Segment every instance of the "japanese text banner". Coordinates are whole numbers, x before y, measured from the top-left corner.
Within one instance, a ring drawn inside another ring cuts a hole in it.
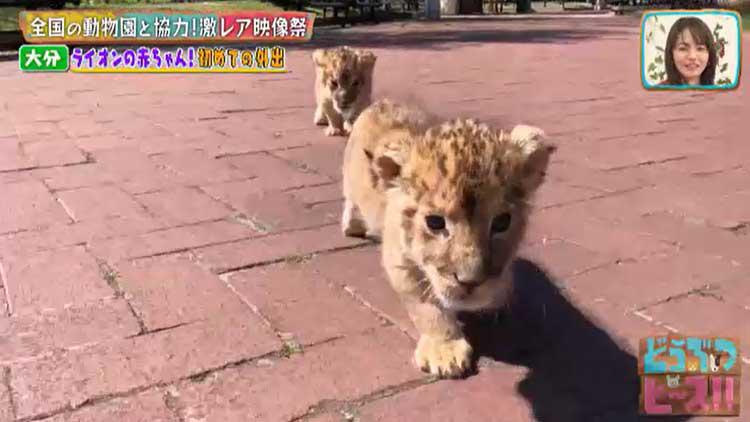
[[[252,49],[242,49],[218,47],[193,47],[166,49],[154,46],[141,46],[136,48],[114,48],[104,47],[83,49],[78,47],[72,48],[70,55],[70,71],[76,73],[246,73],[287,73],[285,65],[285,49],[279,46],[269,47],[260,46]]]
[[[311,13],[296,12],[240,11],[235,10],[209,11],[110,9],[58,10],[23,11],[19,12],[19,26],[27,42],[34,44],[76,43],[91,44],[169,44],[275,42],[303,42],[311,40],[315,14]]]

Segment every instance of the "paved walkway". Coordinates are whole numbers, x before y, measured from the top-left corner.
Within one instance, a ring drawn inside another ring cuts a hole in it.
[[[673,330],[688,334],[717,333],[741,337],[745,353],[750,350],[750,253],[747,223],[750,219],[749,117],[747,88],[731,93],[648,93],[639,86],[637,20],[625,18],[585,20],[522,20],[388,24],[320,34],[316,46],[339,42],[371,47],[377,52],[376,95],[412,97],[443,114],[475,116],[497,125],[536,124],[553,134],[560,147],[543,191],[517,268],[521,282],[513,317],[471,331],[483,340],[479,374],[465,380],[436,382],[411,366],[414,331],[379,268],[377,246],[345,238],[339,234],[341,138],[328,138],[313,125],[311,45],[289,55],[290,74],[279,76],[215,75],[20,75],[15,62],[0,63],[0,193],[0,421],[341,421],[470,421],[613,422],[638,420],[634,353],[638,337]],[[750,378],[745,374],[744,405],[750,407]]]

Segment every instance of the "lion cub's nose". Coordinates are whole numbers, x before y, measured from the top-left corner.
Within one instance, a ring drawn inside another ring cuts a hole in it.
[[[484,266],[480,259],[474,262],[470,262],[460,268],[458,268],[454,275],[455,280],[461,285],[469,289],[471,289],[483,283],[485,278]]]

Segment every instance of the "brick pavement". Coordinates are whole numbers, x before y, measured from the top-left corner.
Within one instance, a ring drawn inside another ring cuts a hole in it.
[[[379,57],[376,69],[376,96],[412,97],[444,115],[471,115],[495,124],[529,123],[544,127],[561,145],[538,203],[517,270],[521,282],[513,315],[491,326],[467,323],[482,353],[479,374],[466,380],[435,382],[410,364],[416,334],[379,268],[377,246],[339,235],[341,138],[328,138],[313,126],[311,47],[290,51],[288,75],[20,75],[15,63],[0,63],[0,189],[0,421],[292,421],[382,420],[489,421],[633,421],[637,396],[634,349],[639,336],[671,330],[688,333],[714,330],[742,337],[745,351],[750,350],[750,251],[747,225],[750,220],[748,93],[647,93],[639,86],[637,24],[631,17],[386,24],[318,34],[314,46],[346,43],[374,48]]]

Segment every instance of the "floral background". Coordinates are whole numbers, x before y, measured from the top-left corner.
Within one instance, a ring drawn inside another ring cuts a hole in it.
[[[666,73],[664,65],[664,50],[669,30],[674,22],[686,14],[671,14],[668,12],[649,15],[644,23],[642,39],[644,75],[649,84],[658,84],[666,78]],[[722,15],[703,13],[696,13],[697,17],[701,18],[711,29],[717,45],[718,63],[717,62],[716,85],[730,85],[734,83],[737,77],[737,46],[739,35],[737,28],[737,18],[733,15]]]

